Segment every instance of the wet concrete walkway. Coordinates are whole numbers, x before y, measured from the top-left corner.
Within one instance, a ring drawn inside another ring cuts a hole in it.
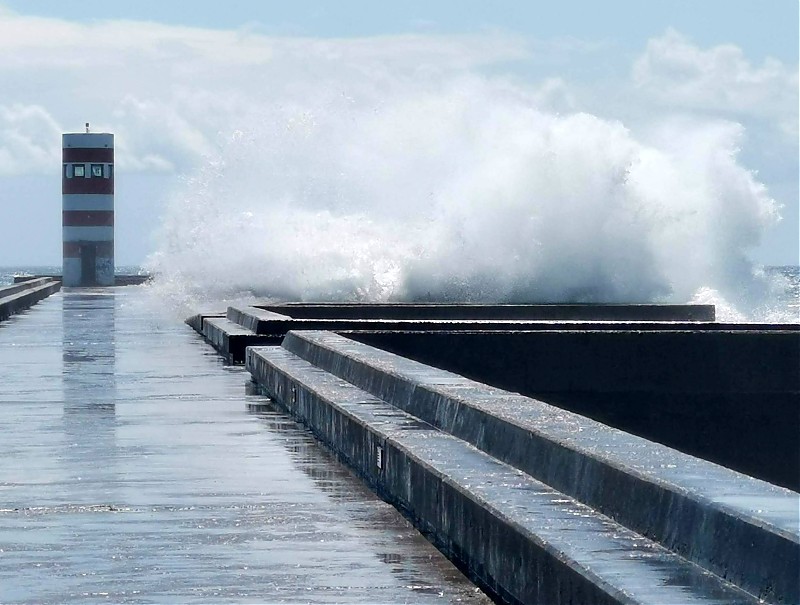
[[[140,287],[64,292],[0,324],[0,603],[112,602],[487,603],[485,598],[392,508],[371,493],[294,422],[274,411],[263,397],[244,393],[249,376],[240,368],[224,367],[215,353],[188,327],[158,311],[158,304]]]

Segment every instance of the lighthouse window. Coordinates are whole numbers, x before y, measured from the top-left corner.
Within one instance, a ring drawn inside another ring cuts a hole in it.
[[[82,164],[76,164],[74,165],[73,166],[73,172],[75,177],[85,177],[85,166]]]
[[[92,164],[91,167],[91,176],[94,177],[103,177],[103,165],[101,164]]]

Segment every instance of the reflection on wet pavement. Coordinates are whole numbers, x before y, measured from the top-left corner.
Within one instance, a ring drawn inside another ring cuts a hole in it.
[[[161,313],[144,288],[130,288],[66,291],[7,321],[0,332],[0,573],[0,602],[191,602],[484,603],[488,601],[390,506],[379,500],[294,422],[274,410],[262,396],[246,392],[247,373],[224,365],[189,327]]]

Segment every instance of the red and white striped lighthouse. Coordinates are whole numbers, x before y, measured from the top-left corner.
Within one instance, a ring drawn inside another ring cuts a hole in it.
[[[107,133],[90,133],[88,122],[85,133],[68,133],[62,135],[62,219],[63,241],[63,286],[110,286],[114,284],[114,135]]]

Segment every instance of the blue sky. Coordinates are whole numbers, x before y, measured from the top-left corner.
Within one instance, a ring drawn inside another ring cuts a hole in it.
[[[758,264],[798,263],[797,109],[798,3],[792,0],[754,1],[669,1],[463,2],[193,2],[189,12],[182,3],[146,0],[132,3],[0,0],[0,57],[0,155],[1,201],[6,220],[0,221],[0,265],[60,262],[59,233],[58,132],[79,129],[86,120],[118,134],[117,263],[139,263],[164,245],[156,234],[176,197],[185,196],[188,185],[224,145],[227,136],[268,115],[258,101],[282,99],[276,106],[301,103],[312,82],[326,81],[328,86],[384,107],[396,102],[401,92],[382,98],[364,92],[364,79],[390,77],[431,94],[431,82],[481,77],[494,86],[501,80],[555,116],[582,112],[628,127],[635,142],[663,149],[669,128],[697,131],[724,123],[742,128],[737,135],[713,135],[737,152],[737,167],[753,172],[782,210],[783,222],[741,236],[743,251]]]
[[[335,2],[299,0],[292,2],[262,0],[219,2],[196,0],[189,11],[181,3],[152,0],[142,0],[124,5],[103,0],[84,0],[79,3],[68,3],[58,0],[6,0],[1,4],[19,13],[75,20],[131,19],[206,28],[228,28],[252,27],[269,34],[335,37],[342,36],[369,36],[420,31],[443,33],[477,32],[490,28],[503,28],[534,37],[548,38],[564,36],[590,40],[610,40],[629,52],[638,52],[647,39],[672,26],[705,47],[732,42],[742,47],[752,60],[758,61],[769,55],[789,62],[797,59],[798,3],[792,0],[761,2],[754,0],[667,0],[663,2],[644,2],[640,0],[611,0],[607,2],[589,2],[585,0],[566,0],[558,3],[544,2],[501,1],[489,3],[478,0],[442,1],[435,2],[414,0],[400,3],[342,0]]]

